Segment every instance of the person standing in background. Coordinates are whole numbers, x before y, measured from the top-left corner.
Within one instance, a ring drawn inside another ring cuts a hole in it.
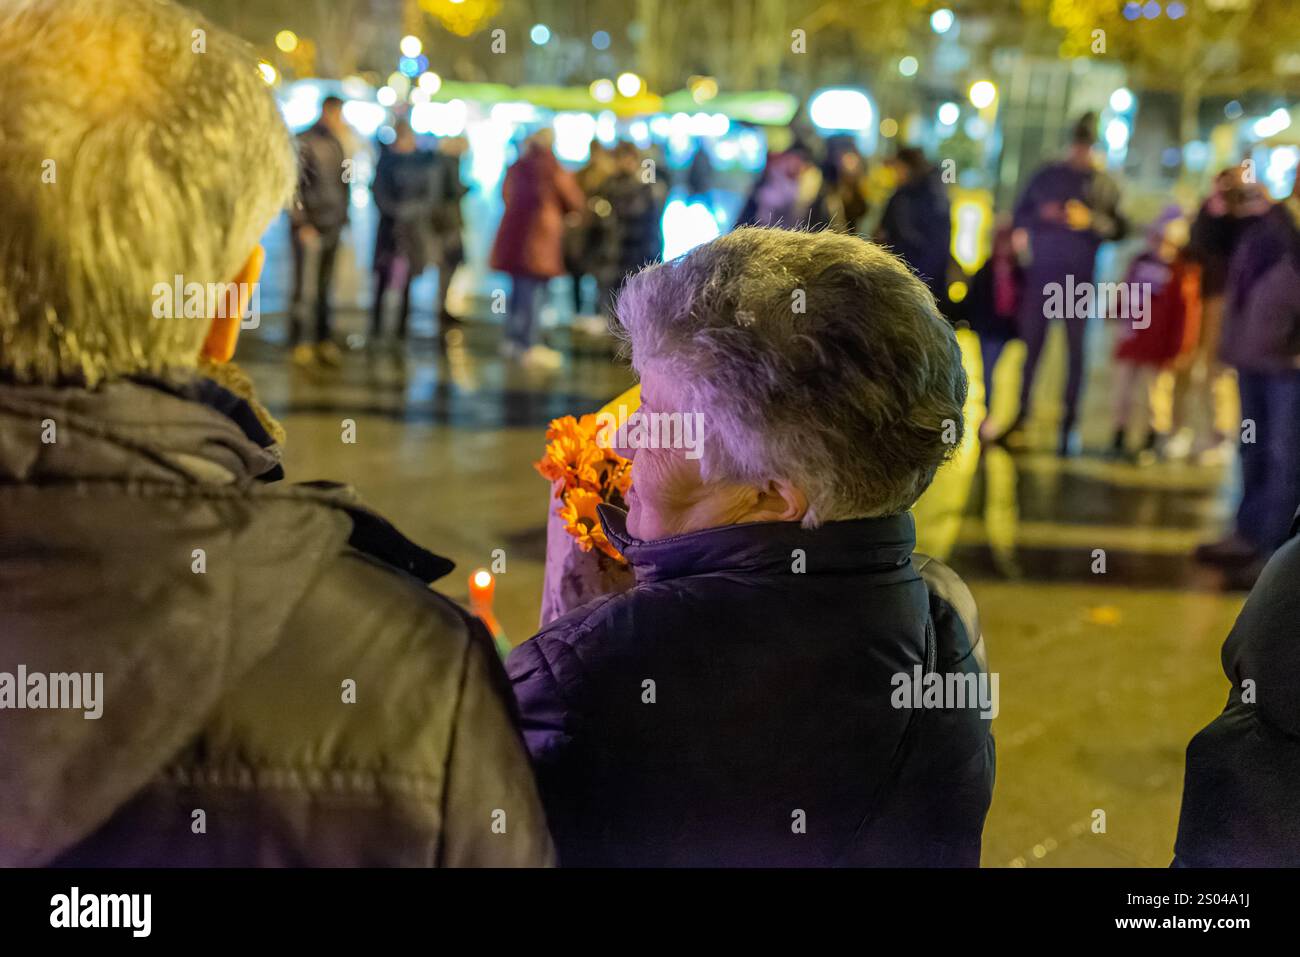
[[[576,325],[596,332],[596,324],[604,331],[604,320],[596,318],[604,292],[598,281],[596,300],[591,310],[584,309],[583,280],[585,276],[595,272],[593,260],[601,242],[606,220],[591,207],[599,201],[598,195],[606,180],[614,170],[614,157],[597,138],[591,141],[588,163],[574,176],[585,198],[582,207],[566,215],[564,246],[565,267],[572,280],[573,310]]]
[[[304,366],[318,360],[323,365],[338,366],[342,355],[331,337],[332,308],[330,299],[335,266],[342,230],[348,221],[350,196],[347,142],[351,138],[343,117],[343,100],[330,95],[323,101],[319,121],[299,136],[299,175],[297,199],[291,214],[291,243],[294,265],[294,283],[291,307],[290,343],[294,363]],[[312,344],[303,341],[305,327],[314,317],[314,331]]]
[[[656,182],[647,182],[643,174],[641,155],[634,144],[625,141],[617,144],[613,151],[615,167],[600,189],[599,196],[608,203],[610,227],[606,232],[606,241],[599,255],[602,299],[598,305],[605,315],[612,316],[614,312],[613,299],[624,278],[644,266],[660,260],[663,249],[662,215],[664,205]]]
[[[1174,386],[1174,430],[1169,449],[1171,457],[1215,460],[1230,449],[1225,435],[1217,428],[1215,389],[1227,370],[1218,357],[1222,331],[1225,294],[1229,264],[1244,231],[1267,210],[1270,202],[1262,187],[1245,181],[1241,166],[1225,168],[1215,178],[1212,190],[1192,222],[1187,255],[1201,266],[1201,319],[1194,351],[1185,366],[1177,371]]]
[[[1180,207],[1172,205],[1148,228],[1147,248],[1133,260],[1124,279],[1128,290],[1150,289],[1146,315],[1117,318],[1120,328],[1114,354],[1114,400],[1113,433],[1110,454],[1118,459],[1126,457],[1126,437],[1133,414],[1137,415],[1142,442],[1135,456],[1139,465],[1155,462],[1157,437],[1154,430],[1150,391],[1158,373],[1186,352],[1196,333],[1195,325],[1200,314],[1199,293],[1199,267],[1183,254],[1189,228]]]
[[[1067,157],[1042,167],[1030,180],[1015,208],[1014,226],[1027,232],[1030,258],[1019,324],[1027,349],[1022,383],[1019,414],[999,441],[1014,440],[1031,414],[1032,387],[1050,323],[1047,301],[1054,289],[1094,283],[1098,250],[1103,242],[1124,238],[1128,224],[1119,211],[1120,193],[1115,180],[1097,167],[1093,154],[1097,123],[1096,115],[1088,112],[1075,125]],[[1065,317],[1069,356],[1063,419],[1060,428],[1059,454],[1068,455],[1075,451],[1074,429],[1083,385],[1085,365],[1084,347],[1088,316],[1071,313]]]
[[[832,140],[828,145],[827,158],[823,168],[823,198],[827,211],[830,228],[853,235],[858,234],[859,228],[870,210],[870,204],[866,197],[866,162],[851,140],[842,143]]]
[[[561,166],[553,151],[554,133],[548,127],[529,136],[522,155],[508,170],[503,185],[504,210],[491,253],[491,267],[511,275],[512,285],[502,352],[506,357],[542,368],[557,368],[562,361],[559,353],[533,341],[542,297],[549,279],[565,274],[562,249],[566,215],[580,209],[586,200],[572,175]]]
[[[951,216],[949,200],[938,169],[931,164],[921,149],[909,146],[900,149],[891,161],[900,182],[887,203],[876,234],[876,241],[888,246],[915,271],[930,290],[945,315],[950,312],[947,290],[947,275],[951,254]]]
[[[442,138],[433,157],[435,166],[435,204],[433,212],[434,249],[435,263],[438,270],[438,284],[434,309],[441,333],[462,321],[450,313],[447,304],[451,282],[457,269],[464,260],[463,219],[461,203],[468,190],[463,184],[460,174],[460,161],[467,148],[467,141],[462,137]]]
[[[989,416],[993,402],[994,369],[1006,345],[1014,339],[1019,338],[1018,313],[1023,292],[1024,272],[1018,261],[1012,240],[1013,232],[1009,218],[1004,216],[1000,221],[994,234],[990,256],[971,280],[969,293],[962,305],[962,311],[971,328],[979,337],[983,370],[985,417],[980,427],[981,440],[989,441],[993,434]]]
[[[396,136],[392,146],[380,156],[372,186],[374,201],[380,215],[376,236],[374,259],[375,286],[370,328],[370,340],[377,345],[383,336],[385,307],[391,294],[400,298],[395,343],[399,348],[407,339],[411,283],[426,267],[432,256],[433,238],[433,213],[438,197],[435,192],[437,180],[434,156],[418,149],[414,133],[406,119],[396,123]]]
[[[1239,446],[1242,492],[1233,532],[1224,539],[1197,547],[1196,560],[1224,568],[1230,585],[1249,588],[1272,553],[1286,540],[1300,500],[1300,179],[1288,199],[1273,206],[1243,233],[1229,267],[1220,358],[1237,370],[1242,420]]]

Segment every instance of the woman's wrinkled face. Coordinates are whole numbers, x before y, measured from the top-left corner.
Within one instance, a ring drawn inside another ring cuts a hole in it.
[[[699,458],[688,454],[688,449],[671,447],[642,447],[619,451],[633,460],[632,485],[628,500],[628,531],[634,537],[643,540],[656,540],[697,530],[750,521],[771,520],[784,517],[771,512],[769,497],[759,489],[726,481],[704,482]],[[679,412],[688,416],[700,410],[684,409],[671,376],[653,363],[643,369],[640,412],[644,415]],[[708,416],[705,411],[700,418],[707,442]]]

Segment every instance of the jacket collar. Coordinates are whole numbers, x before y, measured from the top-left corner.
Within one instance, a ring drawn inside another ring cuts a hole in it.
[[[806,529],[794,522],[766,522],[717,527],[651,541],[638,540],[627,532],[625,511],[603,503],[597,511],[608,540],[627,558],[639,581],[656,581],[710,573],[791,573],[801,549],[808,574],[878,572],[907,569],[915,546],[915,524],[910,512],[884,517],[831,522],[815,529]]]

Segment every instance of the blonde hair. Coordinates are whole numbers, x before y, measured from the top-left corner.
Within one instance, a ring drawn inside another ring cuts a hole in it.
[[[185,283],[224,283],[234,278],[273,216],[291,198],[297,174],[293,142],[247,44],[168,0],[7,0],[0,8],[0,372],[26,382],[86,381],[196,366],[208,324],[205,318],[156,318],[153,288],[180,275]]]

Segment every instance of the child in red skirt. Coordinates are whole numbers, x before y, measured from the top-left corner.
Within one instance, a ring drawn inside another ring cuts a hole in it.
[[[1134,411],[1143,440],[1137,455],[1139,461],[1153,461],[1157,438],[1152,425],[1150,390],[1158,371],[1172,364],[1196,338],[1199,315],[1199,268],[1183,254],[1189,232],[1181,211],[1177,206],[1168,208],[1147,231],[1147,248],[1133,260],[1125,277],[1131,313],[1124,321],[1115,349],[1114,428],[1111,453],[1118,457],[1125,455],[1125,439]],[[1142,316],[1132,307],[1135,302],[1145,303]]]

